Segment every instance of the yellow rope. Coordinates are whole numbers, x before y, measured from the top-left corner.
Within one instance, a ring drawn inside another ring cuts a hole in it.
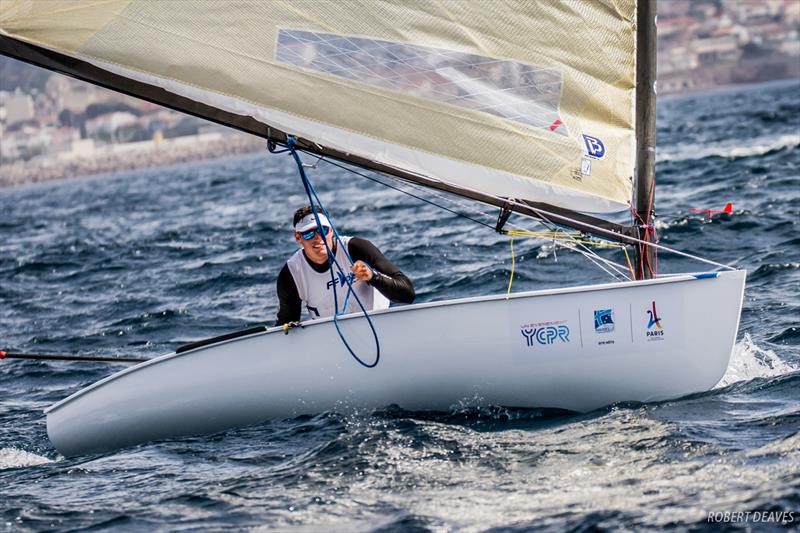
[[[581,239],[582,234],[578,232],[545,231],[541,232],[509,230],[505,233],[511,236],[510,244],[512,256],[512,269],[508,287],[507,298],[510,293],[514,272],[515,262],[513,246],[513,240],[514,236],[520,236],[553,240],[557,240],[565,242],[576,243],[597,247],[610,248],[619,248],[624,252],[627,264],[632,278],[634,277],[634,273],[629,255],[626,246],[620,243],[615,243],[604,241],[600,241]]]
[[[548,238],[558,237],[556,238],[565,237],[574,237],[582,235],[578,232],[562,232],[556,231],[550,232],[540,231],[542,232],[527,231],[509,230],[504,233],[509,235],[516,236],[524,236],[533,237]]]
[[[513,245],[513,235],[510,240],[510,246],[512,262],[511,271],[507,292],[506,299],[507,301],[509,297],[511,290],[514,275],[515,267],[515,257]]]
[[[631,279],[634,279],[635,277],[634,271],[629,256],[627,249],[624,245],[620,245],[622,248],[625,255],[629,270],[631,277]]]

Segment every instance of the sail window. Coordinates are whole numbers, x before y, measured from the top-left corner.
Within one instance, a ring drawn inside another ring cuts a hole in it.
[[[280,29],[276,57],[279,62],[399,92],[408,95],[458,106],[487,113],[534,127],[548,130],[564,136],[569,133],[560,119],[558,111],[563,78],[558,70],[438,48],[364,38],[299,30]]]

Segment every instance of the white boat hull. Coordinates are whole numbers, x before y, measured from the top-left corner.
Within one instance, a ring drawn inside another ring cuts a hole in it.
[[[711,389],[725,373],[737,332],[746,274],[740,270],[702,277],[687,275],[652,280],[514,294],[398,307],[370,314],[380,338],[381,359],[372,370],[358,364],[342,344],[331,319],[313,321],[286,334],[277,328],[160,357],[114,374],[46,409],[48,436],[64,456],[105,451],[159,439],[208,433],[267,420],[335,410],[368,409],[395,404],[410,410],[445,410],[465,402],[520,407],[551,407],[587,411],[620,401],[649,402],[675,398]],[[339,320],[344,334],[359,355],[368,362],[374,360],[375,343],[363,316],[353,315]],[[657,321],[651,319],[654,304]]]

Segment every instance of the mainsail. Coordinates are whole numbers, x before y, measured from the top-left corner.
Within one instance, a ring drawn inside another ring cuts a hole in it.
[[[306,150],[329,155],[420,183],[498,205],[505,199],[559,213],[625,234],[624,228],[579,213],[612,213],[630,208],[636,161],[636,98],[637,8],[635,0],[564,0],[548,2],[357,0],[239,0],[235,1],[135,0],[70,1],[3,0],[0,4],[0,53],[31,62],[278,141],[295,134]]]

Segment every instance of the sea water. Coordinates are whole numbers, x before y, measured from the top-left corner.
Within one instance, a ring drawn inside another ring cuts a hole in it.
[[[0,530],[103,529],[148,530],[247,528],[315,530],[464,530],[713,528],[713,520],[735,520],[749,528],[798,526],[800,512],[800,83],[794,81],[660,99],[658,108],[657,225],[661,243],[749,271],[741,323],[728,372],[713,391],[663,403],[613,405],[584,415],[486,405],[468,397],[444,413],[408,412],[396,406],[345,415],[326,411],[205,436],[147,444],[97,456],[63,458],[48,441],[42,409],[124,365],[8,360],[0,362]],[[148,356],[166,353],[185,343],[273,320],[276,310],[275,282],[278,271],[296,247],[290,229],[292,212],[307,201],[290,158],[265,154],[0,190],[0,349],[28,352]],[[419,302],[505,292],[511,267],[508,239],[478,224],[321,162],[310,174],[342,233],[369,238],[414,280]],[[539,240],[516,239],[514,291],[612,281],[580,255]],[[493,226],[496,211],[416,192]],[[707,267],[685,258],[659,253],[660,272],[699,271]],[[732,201],[733,213],[709,218],[688,208],[719,209]],[[604,256],[625,263],[620,253],[604,250]],[[512,222],[537,230],[536,224],[513,217]]]

